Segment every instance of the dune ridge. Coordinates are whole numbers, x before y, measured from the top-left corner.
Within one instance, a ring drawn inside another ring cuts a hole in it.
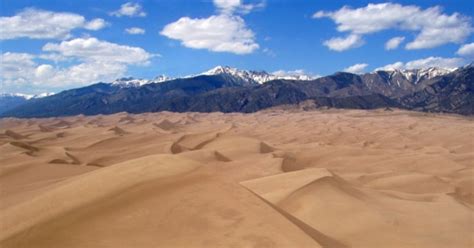
[[[37,119],[0,118],[0,247],[304,247],[378,247],[474,247],[474,130],[474,121],[471,117],[420,113],[398,110],[347,110],[325,109],[309,111],[275,108],[251,114],[233,113],[173,113],[167,112],[138,114],[120,113],[112,115],[83,116]]]

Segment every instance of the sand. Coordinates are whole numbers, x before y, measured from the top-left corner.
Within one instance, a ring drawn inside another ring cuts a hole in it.
[[[399,247],[474,247],[474,118],[454,115],[430,114],[397,110],[326,110],[304,111],[293,109],[271,109],[252,114],[194,113],[177,113],[119,114],[39,119],[18,119],[8,118],[0,120],[0,247],[290,247],[359,247],[364,248]]]

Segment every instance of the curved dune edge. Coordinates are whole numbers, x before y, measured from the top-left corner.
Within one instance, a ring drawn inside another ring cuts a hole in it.
[[[266,202],[299,227],[316,241],[326,247],[379,247],[380,242],[388,242],[382,247],[438,247],[445,239],[450,239],[455,247],[468,247],[469,240],[455,240],[459,236],[469,235],[470,230],[465,228],[473,224],[467,218],[471,210],[458,202],[468,203],[460,197],[461,193],[447,193],[440,191],[437,185],[427,185],[434,189],[430,195],[423,195],[418,192],[408,193],[394,191],[387,192],[355,186],[325,168],[311,168],[240,182],[243,186]],[[459,223],[458,227],[453,231],[436,236],[440,229],[445,229],[446,223]],[[405,181],[419,180],[427,178],[416,175],[407,177]],[[438,218],[443,211],[451,211],[451,216],[446,215],[442,218]],[[431,239],[419,239],[420,234],[430,235]],[[366,238],[367,233],[379,233],[370,239]],[[406,227],[402,230],[397,226],[402,224]],[[423,224],[423,229],[416,228]],[[389,184],[393,178],[388,178]],[[418,211],[423,208],[423,212]]]
[[[320,180],[333,177],[335,175],[323,167],[323,169],[309,169],[304,171],[300,171],[275,175],[242,182],[240,184],[258,197],[294,224],[323,247],[342,248],[350,247],[345,244],[319,231],[278,206],[278,203],[289,197],[296,192]]]
[[[19,205],[1,212],[0,217],[2,221],[2,229],[0,232],[0,241],[4,240],[15,234],[58,216],[66,213],[78,207],[89,204],[100,199],[117,193],[140,183],[161,178],[182,174],[193,170],[200,166],[199,163],[181,157],[169,155],[152,155],[128,161],[85,174],[72,179],[67,183]]]
[[[213,150],[217,151],[220,155],[227,158],[227,160],[238,160],[243,158],[252,154],[264,154],[273,152],[276,149],[258,139],[251,138],[238,136],[219,136],[211,141],[213,142],[208,142],[201,144],[200,149],[206,149]]]
[[[276,247],[355,247],[372,248],[427,247],[431,248],[460,247],[474,247],[472,236],[474,201],[474,152],[472,148],[474,119],[447,115],[424,115],[397,110],[389,112],[352,110],[296,111],[271,110],[251,114],[198,113],[160,113],[81,116],[41,119],[0,119],[0,247]],[[160,122],[167,131],[159,127]]]
[[[271,202],[278,202],[284,199],[299,189],[319,179],[332,176],[333,174],[325,168],[315,168],[309,169],[292,172],[288,172],[271,176],[255,179],[239,183],[256,194],[266,199]]]

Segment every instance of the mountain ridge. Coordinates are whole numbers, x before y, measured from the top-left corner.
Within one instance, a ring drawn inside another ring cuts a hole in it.
[[[147,83],[128,78],[123,79],[119,82],[133,81],[129,84],[109,83],[100,83],[76,89],[68,90],[49,97],[29,101],[3,113],[2,116],[29,117],[43,117],[82,114],[107,114],[125,111],[133,113],[161,111],[170,111],[183,112],[187,111],[206,112],[218,111],[225,112],[253,112],[266,108],[284,104],[295,104],[308,100],[314,100],[321,106],[341,108],[362,108],[397,107],[422,111],[444,112],[466,114],[474,114],[471,106],[473,101],[473,78],[474,70],[472,66],[467,66],[452,70],[432,68],[406,71],[405,75],[398,70],[378,71],[360,75],[344,72],[339,72],[329,76],[308,80],[286,79],[276,79],[258,83],[254,78],[258,73],[233,69],[229,67],[217,67],[199,75],[182,78],[169,79]],[[265,71],[259,73],[265,76]]]

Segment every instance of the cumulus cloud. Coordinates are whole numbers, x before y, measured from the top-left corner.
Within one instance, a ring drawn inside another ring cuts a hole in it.
[[[244,14],[248,13],[253,10],[257,8],[260,8],[264,7],[265,3],[263,1],[257,4],[244,4],[242,0],[213,0],[214,5],[216,6],[219,11],[225,14],[231,14],[235,12],[238,12]]]
[[[110,81],[123,75],[127,69],[126,65],[118,63],[108,63],[100,61],[93,61],[80,63],[69,67],[54,66],[50,64],[40,64],[35,61],[35,56],[31,54],[11,53],[8,52],[1,54],[2,64],[0,65],[2,90],[11,92],[28,90],[32,93],[39,93],[43,91],[54,91],[68,87],[77,87],[100,81]],[[8,63],[3,63],[3,61],[8,61]]]
[[[465,64],[465,60],[461,58],[451,58],[435,57],[431,56],[433,57],[429,57],[421,59],[405,62],[407,63],[399,62],[401,61],[391,64],[375,69],[375,71],[380,70],[391,70],[395,69],[399,70],[410,69],[421,69],[433,67],[452,69],[459,67]]]
[[[47,53],[45,54],[41,54],[38,56],[37,57],[41,59],[46,60],[52,61],[56,63],[69,60],[71,59],[67,57],[57,53]]]
[[[23,38],[38,39],[65,39],[71,36],[71,31],[80,28],[91,30],[98,30],[103,28],[106,26],[106,22],[102,19],[95,19],[91,21],[87,21],[83,16],[77,14],[65,12],[55,12],[31,8],[24,10],[13,16],[7,17],[0,17],[0,24],[1,30],[0,35],[0,39],[4,40],[9,39]]]
[[[99,40],[95,38],[79,38],[59,43],[47,43],[43,48],[45,54],[35,55],[24,53],[14,53],[8,52],[1,54],[0,75],[3,89],[12,91],[16,89],[23,89],[28,88],[33,91],[37,89],[41,91],[45,90],[54,91],[68,87],[77,87],[100,81],[110,81],[122,76],[126,72],[129,65],[146,65],[153,55],[138,47],[126,46]],[[51,64],[49,61],[56,58],[61,60],[68,59],[75,62],[71,65],[64,66],[64,65]]]
[[[129,34],[136,35],[145,34],[145,30],[141,28],[135,27],[130,27],[132,28],[127,28],[126,27],[125,32]]]
[[[468,43],[470,44],[465,44],[459,48],[457,52],[455,52],[459,55],[470,58],[474,58],[474,43]]]
[[[104,20],[100,18],[97,18],[85,24],[84,28],[90,30],[95,30],[93,31],[99,30],[107,26],[109,24]]]
[[[362,46],[364,43],[363,39],[358,35],[352,34],[345,37],[337,37],[326,40],[323,44],[329,48],[329,49],[340,52],[346,50]]]
[[[33,55],[25,53],[16,53],[6,52],[1,55],[0,72],[2,80],[2,88],[5,89],[8,83],[19,84],[23,84],[29,81],[30,75],[34,73],[34,69],[36,64],[33,60]]]
[[[405,67],[405,63],[399,61],[392,64],[388,64],[382,67],[377,68],[373,71],[388,70],[402,70],[406,69]]]
[[[365,7],[358,8],[354,9],[346,6],[336,11],[331,12],[319,11],[314,14],[312,18],[331,18],[337,25],[337,30],[341,32],[349,32],[353,34],[361,35],[373,33],[389,29],[395,29],[418,32],[414,40],[406,44],[406,49],[416,49],[431,48],[450,43],[462,43],[473,31],[469,18],[458,13],[454,13],[450,15],[444,14],[442,9],[438,6],[424,9],[414,5],[402,5],[394,3],[381,3],[379,4],[369,4]]]
[[[147,52],[143,49],[138,47],[133,47],[99,40],[95,38],[78,38],[67,41],[63,41],[60,43],[48,43],[43,46],[42,50],[48,52],[55,52],[66,57],[74,57],[86,61],[101,61],[118,63],[129,64],[146,64],[152,56],[152,55]]]
[[[363,63],[357,63],[359,64],[355,64],[344,69],[345,72],[353,73],[356,74],[360,74],[364,73],[365,70],[368,65],[369,64]]]
[[[120,9],[117,10],[110,13],[113,16],[120,17],[124,16],[133,17],[144,17],[147,15],[146,12],[143,11],[142,6],[138,3],[128,2],[126,3],[121,5]]]
[[[396,37],[392,38],[385,43],[385,49],[388,50],[392,50],[398,48],[401,43],[405,40],[405,37],[401,36],[400,37]]]
[[[170,23],[164,27],[160,34],[172,39],[179,40],[183,46],[196,49],[205,49],[215,52],[228,52],[241,55],[251,53],[260,48],[256,40],[255,35],[252,30],[247,27],[245,21],[237,14],[245,14],[257,8],[265,7],[263,1],[257,4],[246,4],[241,0],[213,0],[214,5],[219,13],[205,18],[197,18],[183,17],[172,23]],[[267,49],[266,52],[271,51]]]
[[[224,15],[213,15],[207,18],[195,18],[183,17],[176,21],[165,26],[160,34],[172,39],[179,40],[183,46],[196,49],[205,49],[216,52],[229,52],[237,54],[249,54],[260,47],[255,40],[255,35],[246,25],[244,21],[240,16]]]

